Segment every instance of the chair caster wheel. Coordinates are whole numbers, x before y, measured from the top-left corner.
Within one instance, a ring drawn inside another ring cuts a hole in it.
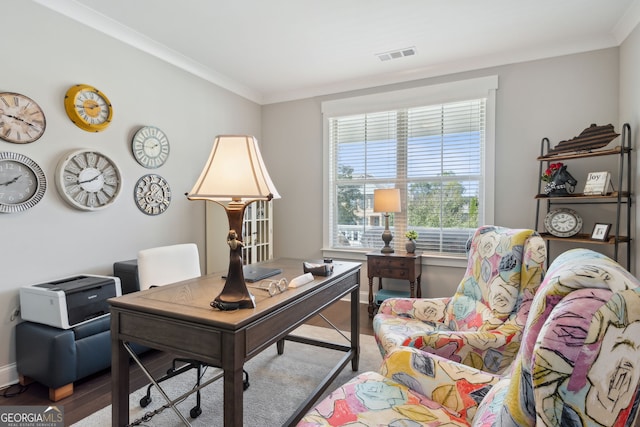
[[[190,410],[190,417],[193,419],[197,418],[202,412],[201,408],[198,405]]]
[[[140,399],[140,406],[143,408],[149,405],[149,402],[150,404],[152,400],[150,396],[146,396]]]

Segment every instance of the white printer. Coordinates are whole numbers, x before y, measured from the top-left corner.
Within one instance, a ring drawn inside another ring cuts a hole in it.
[[[107,299],[122,295],[120,279],[116,277],[84,274],[35,285],[30,285],[20,288],[21,317],[25,320],[49,325],[64,329],[68,329],[96,318],[109,315],[109,306]]]

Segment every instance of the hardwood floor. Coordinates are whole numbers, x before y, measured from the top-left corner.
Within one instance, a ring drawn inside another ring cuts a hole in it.
[[[111,380],[110,371],[107,370],[74,383],[74,393],[69,397],[55,403],[64,407],[65,424],[70,425],[111,404]],[[0,405],[6,406],[37,405],[50,405],[47,388],[37,383],[33,383],[23,392],[12,397],[3,397],[0,401]],[[350,313],[348,301],[340,301],[321,313],[339,328],[343,330],[350,330]],[[158,351],[150,351],[143,356],[143,360],[148,370],[155,376],[161,376],[171,364],[171,356]],[[144,374],[136,364],[132,362],[130,374],[130,390],[137,390],[149,382]],[[360,311],[360,334],[373,335],[372,322],[368,317],[368,313],[366,304],[361,304]],[[320,316],[315,316],[305,323],[316,326],[330,327]],[[2,391],[2,393],[16,393],[19,389],[18,385]]]

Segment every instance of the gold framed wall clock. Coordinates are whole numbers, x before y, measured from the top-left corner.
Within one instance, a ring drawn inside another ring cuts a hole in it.
[[[34,206],[43,198],[47,186],[45,174],[38,164],[30,158],[18,153],[10,152],[0,152],[0,213],[11,213],[23,211],[29,209]]]
[[[137,162],[146,168],[153,169],[162,166],[166,161],[169,155],[170,148],[168,139],[165,133],[157,127],[151,126],[144,126],[136,132],[132,140],[132,152]]]
[[[34,142],[44,134],[46,127],[46,120],[45,115],[41,107],[32,99],[22,94],[11,92],[0,92],[0,138],[8,142],[21,144]]]
[[[94,87],[84,84],[78,84],[69,88],[64,99],[64,104],[66,113],[73,123],[81,129],[90,132],[99,132],[105,130],[109,125],[112,119],[113,113],[113,108],[109,100],[106,95]]]
[[[148,215],[159,215],[167,210],[171,201],[171,191],[168,182],[162,177],[156,174],[148,174],[141,177],[136,183],[134,191],[134,197],[137,207],[144,213]]]
[[[116,164],[104,154],[91,150],[80,149],[70,152],[62,157],[57,166],[55,178],[58,191],[62,198],[71,206],[77,209],[91,211],[103,209],[111,205],[115,200],[120,192],[122,184],[121,174]]]

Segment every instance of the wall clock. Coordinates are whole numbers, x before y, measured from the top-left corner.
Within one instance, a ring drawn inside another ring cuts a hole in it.
[[[0,138],[11,143],[30,143],[35,141],[43,135],[46,127],[46,119],[43,111],[37,103],[31,99],[21,94],[9,92],[0,92]]]
[[[111,121],[113,113],[113,109],[111,103],[104,93],[93,87],[85,84],[73,85],[67,92],[64,101],[65,110],[72,122],[81,129],[90,132],[97,132],[102,131],[108,127]]]
[[[545,215],[544,224],[547,231],[551,234],[557,237],[570,237],[576,235],[582,229],[583,221],[579,214],[574,210],[566,208],[562,208],[558,209],[552,210]]]
[[[7,152],[0,152],[0,212],[5,213],[12,213],[26,210],[37,204],[44,196],[46,189],[46,177],[39,165],[31,159],[19,153]]]
[[[56,185],[59,193],[65,201],[73,207],[82,210],[92,211],[106,208],[114,202],[121,190],[121,174],[115,163],[105,155],[95,151],[82,149],[70,152],[61,159],[56,170]]]
[[[158,215],[164,212],[168,208],[171,201],[171,193],[170,186],[164,178],[156,174],[147,174],[140,178],[135,185],[134,193],[134,197],[136,204],[141,211],[148,215]]]
[[[156,127],[150,126],[145,126],[138,130],[135,134],[132,141],[132,151],[135,158],[138,163],[146,168],[156,168],[164,164],[169,155],[169,141],[163,131]]]

